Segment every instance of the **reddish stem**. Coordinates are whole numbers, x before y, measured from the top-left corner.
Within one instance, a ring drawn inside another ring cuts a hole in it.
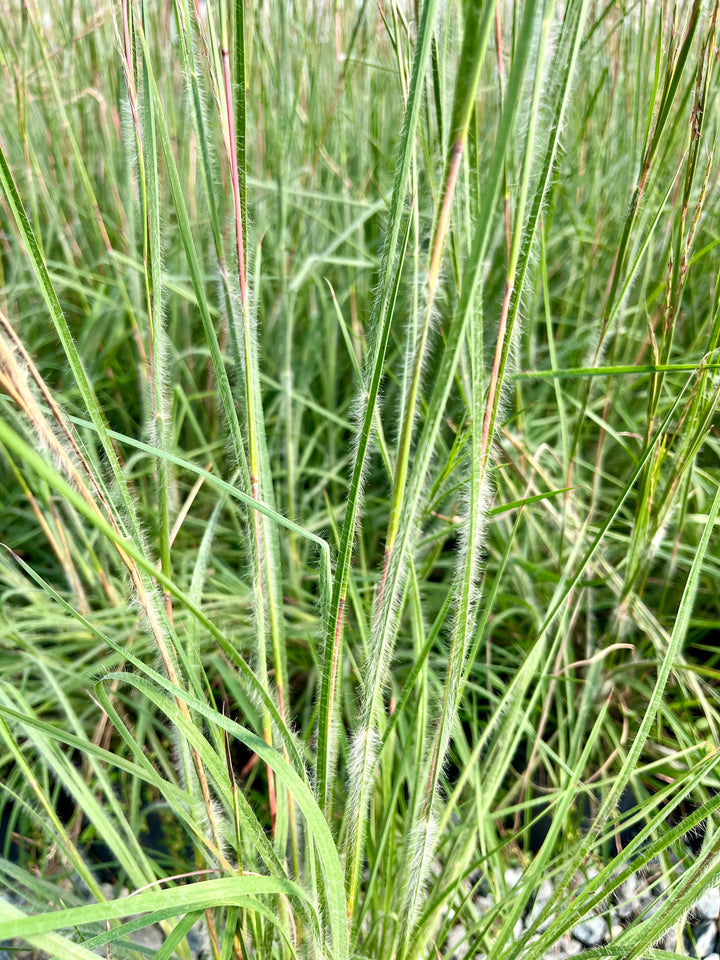
[[[235,214],[239,282],[242,308],[244,313],[246,303],[247,286],[245,266],[244,242],[237,156],[235,145],[235,132],[234,117],[232,105],[232,90],[228,50],[223,47],[221,51],[222,55],[226,100],[226,107],[228,130],[229,157]]]

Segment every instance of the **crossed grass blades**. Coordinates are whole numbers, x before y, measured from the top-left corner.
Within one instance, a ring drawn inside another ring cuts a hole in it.
[[[0,933],[62,958],[147,956],[129,934],[160,922],[167,938],[156,956],[189,958],[188,930],[200,924],[212,957],[419,957],[443,956],[448,930],[460,923],[468,952],[534,960],[653,857],[675,892],[657,913],[634,924],[605,954],[648,957],[718,874],[718,435],[713,423],[718,400],[717,3],[523,2],[291,4],[26,1],[0,17],[0,65],[7,94],[0,107],[0,479],[3,506],[0,611],[1,885],[20,899],[0,899]],[[555,895],[520,939],[515,926],[544,877],[553,877]],[[696,857],[679,881],[672,869],[693,830]],[[494,909],[480,916],[473,894],[481,885],[494,894]],[[505,891],[503,869],[512,862],[525,868],[521,883]]]

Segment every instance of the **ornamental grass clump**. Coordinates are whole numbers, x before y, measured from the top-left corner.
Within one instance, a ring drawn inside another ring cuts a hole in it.
[[[720,267],[717,236],[718,4],[481,3],[280,4],[59,0],[42,7],[31,0],[0,17],[0,65],[9,95],[0,105],[0,585],[0,938],[62,958],[118,957],[417,958],[454,955],[539,960],[590,916],[607,914],[635,874],[653,868],[666,894],[602,949],[619,957],[648,957],[720,875],[718,588]]]

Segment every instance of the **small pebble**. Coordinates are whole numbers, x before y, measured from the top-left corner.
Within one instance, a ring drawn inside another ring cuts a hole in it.
[[[536,901],[547,902],[551,897],[554,891],[554,887],[552,881],[547,879],[541,883],[536,896]]]
[[[130,939],[135,943],[151,950],[156,951],[162,947],[164,941],[164,937],[158,926],[149,926],[147,927],[138,929],[130,934]]]
[[[664,877],[660,877],[653,885],[650,892],[651,892],[653,896],[657,898],[662,896],[665,892],[667,888],[667,883]]]
[[[542,911],[548,901],[536,901],[533,906],[528,916],[527,925],[531,926]],[[540,924],[537,928],[537,933],[542,934],[549,928],[556,916],[554,912],[551,912]]]
[[[578,870],[575,876],[575,886],[583,886],[588,880],[594,879],[598,875],[600,871],[594,864],[590,863],[580,870]]]
[[[208,943],[208,938],[207,931],[204,920],[198,920],[190,929],[186,935],[187,942],[191,952],[195,955],[199,955],[207,951]]]
[[[715,920],[720,914],[720,888],[714,887],[706,891],[697,903],[693,909],[694,914],[701,919],[708,920]]]
[[[614,896],[618,904],[617,913],[620,919],[626,921],[631,919],[640,912],[640,904],[637,898],[638,888],[638,882],[635,875],[630,875],[616,890]]]
[[[570,938],[565,945],[565,952],[568,957],[574,957],[581,953],[586,948],[578,939]]]
[[[572,933],[573,937],[587,947],[592,947],[600,945],[607,937],[608,932],[607,923],[604,917],[600,916],[589,916],[585,920],[573,927]]]
[[[639,904],[639,912],[644,914],[646,917],[650,916],[652,906],[654,903],[655,899],[648,889],[643,889],[639,894],[637,899]]]
[[[527,926],[530,926],[540,914],[552,895],[554,888],[551,881],[545,880],[541,885],[537,893],[536,897],[529,914]],[[551,913],[540,925],[537,929],[539,933],[543,933],[550,925],[554,918]]]
[[[665,934],[661,941],[661,948],[667,951],[674,952],[677,945],[677,933],[675,927],[671,927]]]
[[[523,872],[522,868],[516,867],[506,868],[504,872],[505,887],[509,889],[514,888],[523,876]]]
[[[566,960],[567,954],[562,940],[557,942],[544,953],[544,960]]]
[[[461,924],[456,924],[451,928],[446,939],[446,955],[455,957],[462,960],[468,952],[468,945],[465,936],[465,930]]]
[[[704,920],[693,928],[693,935],[695,942],[695,953],[698,958],[704,958],[714,953],[717,936],[717,927],[714,920]]]
[[[634,899],[623,904],[618,907],[618,914],[621,919],[627,921],[640,914],[642,909],[639,899]]]
[[[488,912],[494,905],[494,901],[492,895],[479,895],[473,899],[473,903],[478,912],[482,915]]]
[[[655,914],[661,907],[667,903],[667,896],[663,894],[659,897],[651,899],[649,903],[645,907],[642,916],[644,920],[649,918]]]

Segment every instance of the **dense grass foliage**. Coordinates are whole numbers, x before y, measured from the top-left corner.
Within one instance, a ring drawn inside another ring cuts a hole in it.
[[[674,894],[612,946],[618,957],[647,956],[720,871],[718,575],[720,332],[717,1],[333,2],[26,0],[0,17],[0,493],[4,550],[0,555],[0,888],[21,895],[21,906],[0,900],[0,940],[14,935],[57,957],[139,956],[129,931],[161,921],[168,938],[156,957],[189,957],[187,930],[201,922],[213,957],[415,958],[445,955],[448,930],[462,923],[469,951],[533,960],[654,857]],[[515,925],[543,878],[553,877],[555,896],[519,939]],[[491,891],[496,907],[480,916],[472,892]],[[520,865],[523,880],[506,891],[504,869]],[[679,880],[671,864],[693,851]]]

